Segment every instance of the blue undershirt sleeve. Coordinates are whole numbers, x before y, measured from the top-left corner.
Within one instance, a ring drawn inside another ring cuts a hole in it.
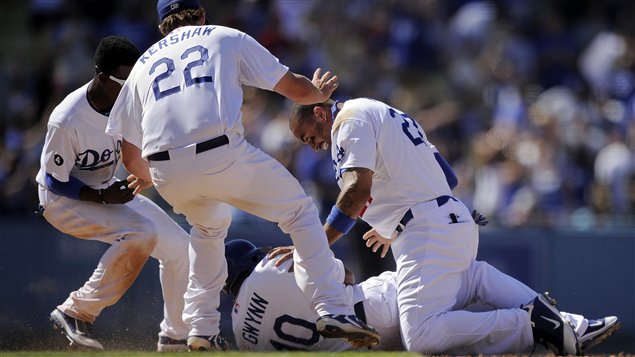
[[[79,200],[79,195],[82,187],[87,186],[81,181],[73,176],[69,176],[69,182],[62,182],[56,179],[51,175],[47,173],[45,177],[46,185],[53,193],[73,199]]]
[[[451,190],[452,190],[456,187],[458,183],[458,179],[447,161],[437,152],[434,153],[435,158],[442,169],[446,178],[446,180]]]

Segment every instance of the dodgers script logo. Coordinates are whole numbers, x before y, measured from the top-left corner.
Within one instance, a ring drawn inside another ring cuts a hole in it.
[[[340,180],[342,175],[341,173],[343,171],[341,170],[338,171],[337,167],[342,161],[345,155],[345,149],[336,144],[335,145],[335,152],[336,152],[334,160],[332,160],[336,174],[336,180]]]
[[[121,150],[121,140],[117,140],[115,151],[108,148],[102,151],[101,153],[95,150],[88,149],[78,154],[75,161],[75,167],[81,170],[95,171],[107,167],[115,165],[119,162]]]

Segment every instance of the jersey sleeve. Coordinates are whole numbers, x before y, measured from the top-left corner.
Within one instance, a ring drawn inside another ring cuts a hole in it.
[[[282,77],[290,68],[280,63],[279,60],[253,38],[246,34],[242,34],[239,47],[240,49],[239,81],[244,84],[268,90],[272,90]]]
[[[142,149],[142,129],[141,125],[142,115],[142,109],[139,99],[131,86],[128,80],[122,88],[120,93],[111,111],[106,128],[106,134],[113,136],[119,136],[138,147]]]
[[[76,141],[73,136],[63,129],[49,124],[43,149],[43,164],[45,172],[51,175],[57,180],[63,182],[68,182],[71,170],[73,169],[77,155],[76,149]]]
[[[335,135],[335,140],[337,155],[336,162],[338,162],[337,166],[339,171],[351,168],[366,168],[375,171],[376,140],[374,130],[371,124],[365,121],[354,119],[346,119],[339,126]]]

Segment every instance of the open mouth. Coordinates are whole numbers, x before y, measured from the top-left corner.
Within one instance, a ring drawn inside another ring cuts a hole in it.
[[[323,150],[328,150],[329,145],[325,140],[317,145],[316,146],[316,151]]]

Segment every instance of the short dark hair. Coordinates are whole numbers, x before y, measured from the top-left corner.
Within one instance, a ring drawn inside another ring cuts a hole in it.
[[[120,36],[108,36],[101,40],[96,50],[94,59],[96,68],[96,70],[107,74],[111,74],[120,66],[133,66],[141,54],[138,48],[131,42],[125,38]]]
[[[313,117],[313,108],[317,106],[324,107],[322,108],[327,108],[329,104],[323,103],[318,103],[307,105],[301,105],[296,103],[291,107],[289,119],[291,121],[296,120],[300,123],[306,122]]]

